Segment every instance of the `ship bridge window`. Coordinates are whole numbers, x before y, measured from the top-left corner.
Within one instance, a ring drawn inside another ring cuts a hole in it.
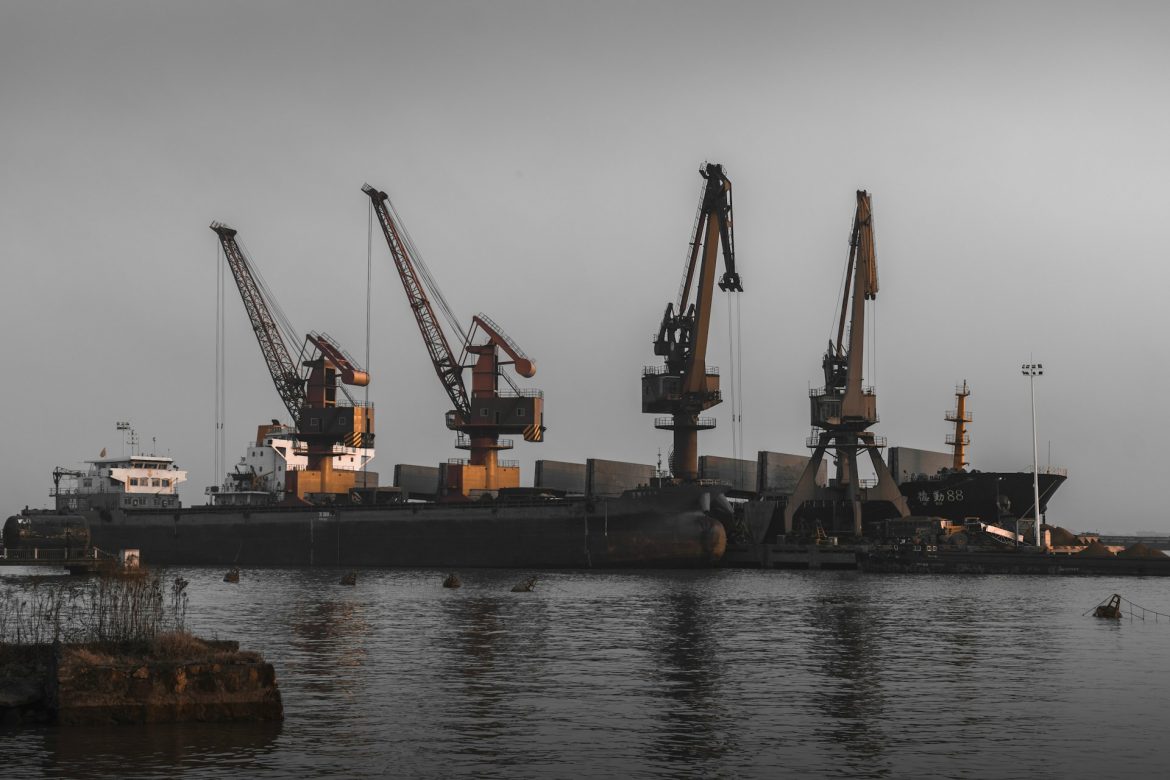
[[[158,478],[153,478],[152,481],[152,486],[157,487],[163,486],[162,485],[162,480]]]
[[[520,407],[516,409],[516,416],[519,417],[524,417],[525,415],[525,409],[522,407]]]
[[[83,486],[86,487],[91,487],[92,485],[92,480],[87,478],[83,480]]]
[[[131,476],[130,481],[131,486],[138,486],[140,480],[136,477],[132,477]]]
[[[163,479],[162,482],[162,486],[165,487],[170,487],[171,485],[171,480],[169,479]]]

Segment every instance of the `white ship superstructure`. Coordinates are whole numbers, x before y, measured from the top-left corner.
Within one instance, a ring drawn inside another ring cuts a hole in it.
[[[52,493],[58,510],[79,511],[89,509],[177,508],[181,505],[176,487],[187,479],[187,472],[178,468],[171,457],[140,454],[120,457],[103,457],[87,462],[88,470],[78,471],[59,468],[54,471],[54,487]]]
[[[223,485],[206,489],[215,505],[226,506],[264,505],[285,500],[288,473],[302,471],[308,468],[309,462],[307,446],[296,438],[295,427],[275,423],[259,426],[256,439],[248,443],[245,454],[228,474]],[[373,447],[357,447],[335,444],[333,448],[332,467],[334,471],[359,473],[354,482],[359,485],[376,484],[377,474],[365,471],[376,453]]]

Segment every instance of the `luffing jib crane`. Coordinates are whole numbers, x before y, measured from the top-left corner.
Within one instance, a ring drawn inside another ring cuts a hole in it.
[[[824,387],[810,391],[811,423],[819,430],[808,440],[813,453],[785,506],[785,534],[792,534],[795,514],[806,500],[837,501],[843,496],[852,509],[852,530],[857,537],[862,535],[862,504],[866,501],[884,501],[892,504],[902,517],[909,516],[909,509],[879,451],[885,442],[868,429],[878,421],[875,389],[863,385],[865,303],[876,298],[878,283],[870,194],[857,190],[855,215],[851,232],[844,290],[835,342],[830,341],[823,359]],[[824,488],[816,485],[816,476],[826,451],[831,448],[835,451],[837,475],[835,488]],[[858,456],[863,451],[869,453],[878,483],[862,494],[857,471]]]
[[[491,491],[519,486],[519,466],[498,461],[498,452],[513,447],[511,439],[500,438],[502,434],[521,434],[526,441],[543,441],[543,394],[538,390],[516,389],[500,368],[510,364],[518,375],[529,378],[535,375],[536,366],[496,324],[483,313],[474,316],[469,334],[461,336],[461,355],[457,359],[437,318],[428,291],[441,302],[449,321],[459,330],[455,316],[450,313],[385,193],[367,184],[361,189],[370,199],[436,373],[454,408],[446,414],[446,427],[457,432],[456,448],[469,450],[468,463],[450,462],[444,465],[443,490],[450,497],[466,496],[477,490]],[[472,368],[471,392],[464,386],[463,369]],[[487,339],[481,344],[472,343],[478,331]],[[501,376],[512,388],[500,391]],[[469,367],[463,361],[468,355],[475,356]],[[501,360],[501,350],[509,360]]]
[[[642,408],[644,413],[669,414],[655,419],[655,428],[673,431],[674,444],[670,462],[673,476],[683,482],[698,479],[697,431],[715,428],[715,419],[698,416],[701,412],[719,403],[721,399],[719,371],[705,364],[716,268],[721,245],[725,270],[717,285],[725,292],[739,292],[743,289],[735,267],[731,183],[720,164],[707,164],[699,171],[705,181],[685,272],[677,301],[667,305],[654,346],[654,353],[665,358],[664,365],[645,367],[642,379]]]
[[[373,408],[349,397],[341,385],[366,386],[370,377],[327,335],[314,332],[306,335],[300,372],[273,312],[275,308],[270,296],[236,239],[237,230],[214,221],[210,227],[218,236],[273,382],[294,423],[297,438],[307,446],[308,465],[306,469],[287,471],[284,484],[284,491],[303,499],[309,496],[348,496],[359,480],[367,476],[351,470],[334,471],[335,445],[368,449],[373,447],[374,433]]]

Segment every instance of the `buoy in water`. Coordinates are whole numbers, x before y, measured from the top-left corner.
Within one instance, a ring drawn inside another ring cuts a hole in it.
[[[462,584],[460,579],[456,573],[449,573],[443,582],[443,588],[459,588]]]
[[[533,591],[537,580],[537,576],[532,576],[515,585],[511,590],[513,592],[529,592]]]
[[[350,571],[344,575],[340,580],[340,585],[352,586],[356,585],[356,571]]]
[[[223,581],[227,583],[238,583],[240,578],[240,573],[238,568],[233,568],[224,574]]]
[[[1121,619],[1120,603],[1121,599],[1119,594],[1114,594],[1106,604],[1102,604],[1097,606],[1094,612],[1094,617],[1109,619]]]

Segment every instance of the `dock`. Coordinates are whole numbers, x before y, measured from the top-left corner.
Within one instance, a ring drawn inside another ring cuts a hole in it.
[[[111,553],[92,546],[76,549],[55,547],[41,548],[6,548],[0,551],[0,566],[21,567],[39,567],[62,568],[74,575],[85,575],[104,570],[129,570],[138,569],[140,562],[139,550],[122,550],[117,553]]]

